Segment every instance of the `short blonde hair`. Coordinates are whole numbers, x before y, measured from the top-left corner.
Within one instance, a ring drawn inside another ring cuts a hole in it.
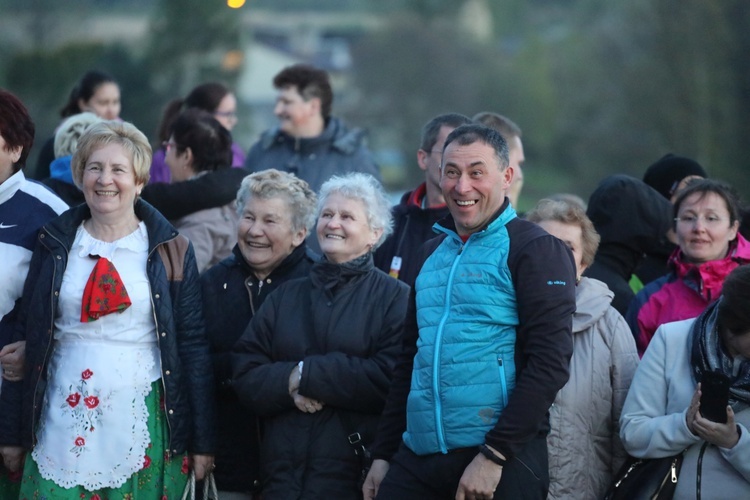
[[[113,121],[105,121],[91,125],[78,141],[78,148],[72,157],[71,168],[74,182],[78,187],[82,188],[83,173],[89,157],[97,150],[109,144],[118,144],[129,154],[135,174],[135,180],[137,184],[146,184],[149,179],[149,173],[152,157],[152,149],[145,135],[131,123],[111,120]]]
[[[582,253],[581,264],[586,267],[590,266],[593,262],[600,241],[600,237],[591,221],[586,214],[585,210],[577,203],[566,200],[561,200],[541,199],[533,210],[526,215],[526,219],[537,224],[546,221],[554,221],[566,224],[577,225],[581,228],[582,238]]]
[[[248,201],[253,198],[266,199],[278,197],[284,199],[289,206],[293,230],[298,231],[305,229],[310,232],[315,222],[314,210],[316,205],[317,199],[315,192],[310,189],[308,183],[292,174],[274,169],[269,169],[251,174],[244,178],[238,191],[236,201],[237,212],[241,216]]]

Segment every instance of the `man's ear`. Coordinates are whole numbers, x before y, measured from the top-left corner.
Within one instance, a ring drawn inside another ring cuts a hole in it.
[[[418,165],[421,170],[426,171],[428,168],[426,161],[430,153],[425,151],[421,149],[420,148],[417,152],[417,159]]]

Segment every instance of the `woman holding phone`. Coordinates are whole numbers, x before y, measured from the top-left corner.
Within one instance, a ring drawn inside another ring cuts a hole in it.
[[[750,266],[740,266],[730,273],[725,280],[721,298],[709,306],[698,318],[665,324],[658,329],[636,372],[625,402],[620,422],[622,443],[632,456],[640,458],[658,458],[674,455],[686,450],[674,497],[682,499],[744,498],[750,490],[750,345]],[[722,374],[730,381],[727,405],[721,404],[726,423],[712,421],[708,400],[716,399],[715,387],[705,382],[708,377]]]

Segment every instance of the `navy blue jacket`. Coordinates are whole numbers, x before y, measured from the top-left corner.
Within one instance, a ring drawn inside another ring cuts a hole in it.
[[[135,206],[136,216],[146,224],[149,240],[147,269],[160,352],[166,414],[170,430],[169,449],[172,454],[187,452],[213,455],[215,437],[212,375],[202,313],[200,282],[192,246],[149,203],[139,200]],[[89,208],[84,204],[69,210],[45,225],[40,231],[24,289],[16,340],[26,340],[26,371],[24,382],[5,383],[0,398],[0,445],[33,446],[47,383],[47,367],[52,350],[54,322],[58,306],[58,297],[69,254],[78,226],[91,215]]]

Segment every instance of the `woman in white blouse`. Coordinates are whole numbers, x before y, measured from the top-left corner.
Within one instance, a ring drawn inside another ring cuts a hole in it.
[[[183,492],[191,466],[200,480],[213,466],[213,416],[210,363],[201,310],[200,284],[192,247],[157,211],[137,197],[148,179],[151,151],[147,138],[130,123],[104,122],[93,126],[81,138],[72,165],[74,180],[83,192],[87,203],[70,210],[42,227],[33,256],[21,306],[19,336],[27,341],[25,383],[8,384],[1,396],[2,436],[17,435],[15,442],[0,442],[0,453],[10,469],[28,448],[21,489],[21,498],[175,498]]]

